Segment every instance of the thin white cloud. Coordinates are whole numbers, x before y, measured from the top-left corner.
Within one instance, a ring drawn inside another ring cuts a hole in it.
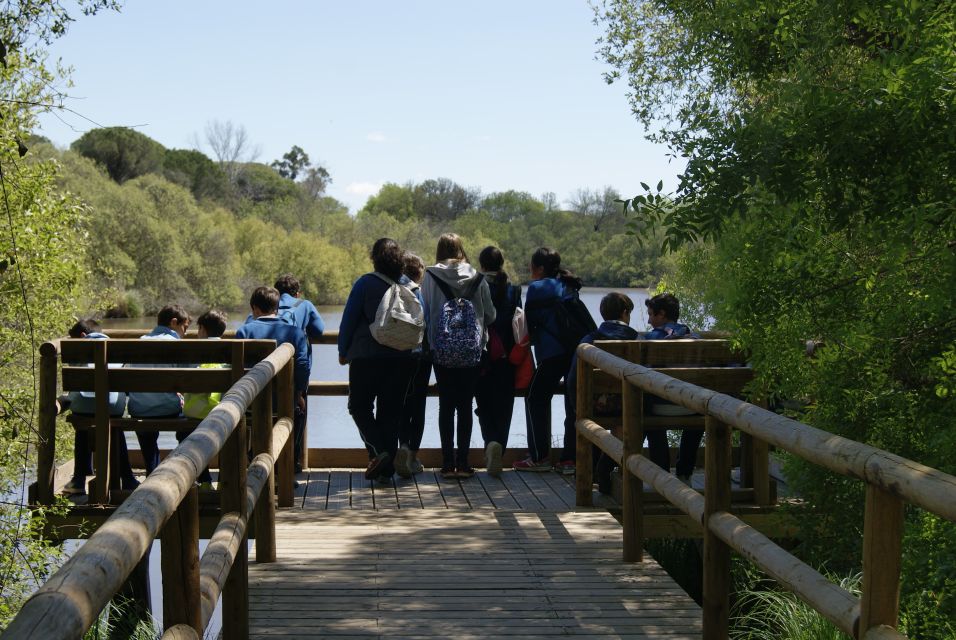
[[[477,142],[490,142],[493,138],[489,135],[478,135],[480,136],[475,136],[474,139]]]
[[[386,137],[383,133],[379,132],[371,132],[366,135],[366,140],[375,143],[382,143],[386,142]]]
[[[346,192],[353,195],[364,196],[369,196],[378,193],[382,186],[382,183],[360,182],[353,182],[346,186]]]

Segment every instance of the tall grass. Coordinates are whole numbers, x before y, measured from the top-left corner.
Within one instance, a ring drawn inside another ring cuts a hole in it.
[[[780,590],[777,586],[760,579],[755,569],[748,572],[750,586],[742,586],[737,593],[737,598],[732,611],[732,626],[730,637],[736,640],[853,640],[837,629],[834,625],[792,593]],[[857,573],[839,580],[840,586],[850,592],[858,595],[860,591],[861,574]]]

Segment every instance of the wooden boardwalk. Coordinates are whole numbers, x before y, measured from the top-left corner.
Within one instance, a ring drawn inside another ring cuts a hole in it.
[[[553,473],[523,474],[506,471],[499,481],[480,473],[470,480],[448,482],[427,471],[412,480],[398,480],[390,486],[371,485],[358,470],[313,470],[300,476],[296,509],[280,511],[277,524],[278,561],[273,564],[250,563],[250,621],[252,638],[467,638],[575,636],[597,638],[700,638],[701,610],[651,558],[639,565],[621,563],[621,526],[604,510],[573,510],[572,480]]]

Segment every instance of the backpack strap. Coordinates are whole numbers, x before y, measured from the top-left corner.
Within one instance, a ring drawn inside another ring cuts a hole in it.
[[[399,284],[385,275],[375,271],[371,273],[376,276],[385,282],[389,285],[394,285]]]

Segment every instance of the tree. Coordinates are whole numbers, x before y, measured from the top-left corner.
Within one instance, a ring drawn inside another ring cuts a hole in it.
[[[282,159],[274,161],[270,165],[283,177],[295,181],[297,176],[305,169],[311,165],[308,154],[297,145],[293,145],[290,151],[283,155]]]
[[[238,175],[242,163],[252,162],[259,154],[259,149],[251,143],[244,125],[235,125],[230,121],[213,120],[207,123],[205,130],[205,141],[219,165],[233,182]]]
[[[387,214],[397,220],[402,221],[416,218],[414,187],[411,183],[400,185],[392,183],[385,183],[377,194],[369,197],[365,205],[358,213],[358,217],[373,216]]]
[[[477,206],[480,200],[480,192],[476,189],[467,189],[447,178],[425,180],[413,188],[414,209],[417,214],[429,220],[438,221],[448,221],[453,220],[467,211]]]
[[[606,219],[622,212],[622,207],[619,203],[621,197],[619,193],[610,186],[605,186],[603,190],[579,189],[569,198],[569,205],[571,210],[581,215],[593,218],[594,229],[597,230]]]
[[[314,200],[320,199],[324,194],[329,184],[333,183],[329,173],[324,167],[318,166],[311,166],[306,169],[305,177],[300,183],[301,188],[308,197]]]
[[[88,131],[71,145],[72,150],[92,159],[105,168],[112,179],[118,183],[152,172],[158,171],[162,165],[165,151],[162,145],[143,134],[127,127],[110,127]]]
[[[951,473],[956,470],[955,368],[948,365],[956,351],[956,251],[956,51],[953,44],[956,6],[945,2],[799,3],[782,0],[735,0],[727,3],[618,1],[601,3],[596,16],[607,28],[601,52],[613,68],[607,79],[627,78],[634,115],[688,162],[675,195],[663,198],[648,187],[628,202],[639,219],[662,227],[671,247],[683,247],[677,290],[736,335],[752,355],[759,388],[783,397],[812,399],[801,418],[819,428],[874,445]],[[903,564],[902,621],[910,637],[942,638],[949,620],[956,619],[956,585],[949,570],[956,547],[956,526],[915,510],[908,512]],[[859,484],[795,461],[787,466],[788,479],[821,517],[805,520],[803,556],[833,569],[855,568],[862,539],[855,534],[862,506]],[[810,338],[824,342],[812,362],[804,356],[802,344]]]
[[[35,466],[35,426],[32,422],[36,409],[36,353],[41,342],[64,334],[81,299],[88,296],[85,267],[86,239],[79,229],[88,212],[73,196],[58,192],[55,181],[57,164],[35,157],[24,141],[28,141],[41,105],[54,105],[63,98],[52,89],[61,81],[46,65],[45,46],[64,33],[77,10],[87,15],[116,6],[113,2],[81,0],[66,7],[55,1],[13,0],[0,7],[0,89],[4,98],[0,130],[0,332],[0,439],[4,444],[0,457],[0,490],[7,497],[0,504],[0,628],[4,628],[39,580],[44,580],[61,556],[61,551],[42,538],[44,514],[27,510],[22,503],[24,473]]]
[[[534,212],[544,211],[544,205],[528,193],[509,190],[509,191],[493,193],[485,197],[481,204],[481,208],[489,212],[493,219],[501,221],[508,221],[522,218]]]
[[[168,179],[189,189],[197,200],[208,198],[220,200],[225,198],[229,192],[230,188],[229,180],[224,171],[215,163],[201,152],[194,150],[172,149],[166,151],[163,160],[163,173]]]

